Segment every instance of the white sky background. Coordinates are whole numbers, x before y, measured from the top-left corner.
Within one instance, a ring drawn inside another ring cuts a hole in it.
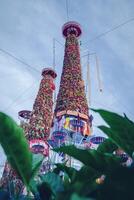
[[[62,37],[61,26],[67,21],[66,2],[65,0],[0,0],[0,95],[0,111],[5,112],[11,116],[18,122],[18,111],[25,109],[31,110],[34,100],[36,96],[41,78],[41,71],[43,67],[51,67],[53,63],[53,38],[55,38],[63,44],[64,44],[64,38]],[[98,56],[100,65],[101,75],[103,83],[103,91],[101,94],[98,89],[96,74],[95,61],[94,55],[90,57],[91,79],[91,107],[108,109],[120,113],[120,114],[125,113],[134,121],[134,94],[133,96],[134,77],[134,21],[125,25],[110,33],[95,40],[91,41],[95,37],[108,30],[134,17],[134,0],[68,0],[68,8],[69,20],[77,21],[81,24],[83,32],[82,36],[80,39],[82,43],[81,50],[81,55],[87,54],[85,50],[88,48],[91,53],[95,51]],[[58,76],[56,82],[58,86],[62,68],[64,49],[59,43],[56,43],[56,69]],[[33,69],[22,64],[3,52],[1,52],[1,48],[9,52],[29,64]],[[87,56],[81,59],[82,65],[83,77],[86,78]],[[95,127],[103,122],[98,115],[93,114]],[[0,164],[3,164],[4,160],[3,152],[1,153]],[[94,127],[94,134],[98,134],[101,132]]]

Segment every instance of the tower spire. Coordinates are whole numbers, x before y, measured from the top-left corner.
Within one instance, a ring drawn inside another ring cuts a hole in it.
[[[81,27],[77,22],[72,22],[72,21],[64,24],[62,30],[63,36],[64,36],[66,40],[65,45],[65,49],[63,65],[63,69],[61,77],[60,87],[57,99],[57,102],[55,110],[55,115],[61,115],[67,113],[65,112],[70,112],[70,114],[75,115],[79,115],[87,120],[89,115],[88,110],[88,106],[84,88],[84,82],[82,78],[81,66],[80,59],[80,54],[78,38],[81,36],[82,32]]]
[[[80,54],[78,38],[80,37],[82,33],[81,26],[76,22],[72,21],[64,24],[62,30],[63,35],[65,38],[65,48],[63,66],[59,90],[57,98],[56,105],[54,113],[54,123],[52,135],[51,140],[49,143],[52,147],[61,146],[67,144],[73,144],[79,146],[79,145],[87,149],[89,145],[89,137],[91,133],[91,129],[90,128],[92,119],[89,116],[88,105],[86,97],[85,90],[84,82],[82,78],[82,73],[80,59]],[[61,162],[61,160],[66,159],[67,163],[69,161],[68,165],[77,168],[81,166],[80,164],[70,158],[68,158],[64,155],[55,154],[55,162]]]
[[[49,136],[50,132],[51,125],[52,119],[53,95],[53,91],[55,87],[53,80],[55,79],[57,75],[53,69],[49,68],[45,68],[42,72],[43,77],[41,81],[38,93],[34,103],[32,113],[31,111],[23,110],[18,113],[19,117],[21,121],[20,126],[24,129],[25,137],[28,139],[31,151],[34,153],[41,153],[46,156],[48,156],[49,150],[48,152],[48,147],[47,140]],[[9,182],[13,181],[15,188],[16,194],[20,194],[23,193],[24,185],[21,179],[16,172],[10,165],[8,162],[6,162],[2,178],[0,181],[0,186],[6,190],[10,189],[9,188]],[[46,171],[46,164],[42,163],[41,169],[43,172]]]
[[[42,72],[42,77],[43,77],[41,81],[38,93],[33,106],[33,110],[31,114],[31,117],[29,123],[29,128],[27,137],[30,144],[30,149],[31,149],[33,153],[43,153],[44,155],[48,155],[48,147],[47,142],[46,142],[49,136],[50,132],[51,125],[52,121],[53,113],[53,90],[55,90],[54,79],[55,79],[57,75],[53,69],[49,68],[45,68]],[[41,149],[36,147],[39,146],[41,147]]]

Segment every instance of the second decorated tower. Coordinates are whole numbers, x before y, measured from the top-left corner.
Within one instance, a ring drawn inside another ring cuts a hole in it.
[[[33,153],[41,153],[45,156],[48,156],[49,152],[48,153],[49,147],[47,142],[48,136],[49,138],[50,131],[53,115],[53,91],[55,90],[54,79],[55,79],[57,75],[53,69],[49,68],[45,68],[42,72],[42,77],[43,77],[41,81],[38,93],[33,106],[33,110],[32,110],[28,129],[27,138],[29,142],[30,148]]]

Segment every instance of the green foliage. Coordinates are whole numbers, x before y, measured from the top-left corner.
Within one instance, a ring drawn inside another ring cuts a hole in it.
[[[61,180],[60,176],[52,172],[47,172],[49,173],[40,176],[43,183],[45,183],[49,184],[54,194],[56,195],[56,192],[60,192],[63,191],[64,187],[63,186],[62,180]]]
[[[41,199],[46,200],[50,200],[55,199],[56,195],[60,192],[62,192],[64,188],[62,180],[59,175],[56,174],[52,172],[49,172],[49,173],[42,175],[40,175],[41,181],[41,182],[37,187],[40,198]]]
[[[127,153],[128,153],[131,157],[134,150],[134,123],[130,120],[129,120],[125,114],[124,117],[123,117],[115,113],[107,111],[100,109],[96,110],[94,109],[92,110],[100,114],[103,119],[109,126],[110,127],[104,126],[99,126],[99,127],[104,133],[108,135],[108,137],[112,139],[113,142]]]
[[[22,179],[27,186],[29,182],[31,177],[32,161],[32,155],[30,151],[29,152],[29,147],[27,142],[24,136],[23,131],[12,119],[5,114],[4,113],[0,113],[0,142],[4,150],[8,160],[11,165],[18,173],[22,178]]]
[[[80,197],[75,193],[73,194],[72,195],[70,200],[94,200],[90,198],[91,199],[88,198]]]
[[[32,154],[32,168],[31,179],[34,178],[38,171],[43,161],[44,157],[42,154]]]
[[[38,170],[43,160],[43,156],[41,155],[32,155],[32,154],[29,150],[29,146],[25,137],[23,131],[10,117],[3,113],[0,113],[0,142],[2,146],[7,157],[8,161],[11,165],[16,171],[21,178],[22,180],[28,188],[31,179],[34,177]]]
[[[67,166],[62,166],[62,170],[64,170],[69,175],[71,182],[73,190],[67,192],[71,192],[72,196],[67,197],[70,199],[75,196],[77,200],[76,193],[79,199],[87,197],[93,198],[98,200],[117,199],[133,199],[134,197],[133,191],[134,179],[134,169],[121,166],[119,161],[116,156],[112,154],[117,148],[121,148],[131,156],[134,150],[134,123],[125,116],[123,117],[115,113],[110,112],[102,110],[94,110],[99,113],[109,126],[110,127],[104,126],[99,126],[100,129],[110,137],[107,139],[98,147],[97,151],[93,150],[85,150],[77,149],[73,146],[68,146],[59,148],[54,151],[59,152],[63,152],[81,161],[85,165],[78,171],[74,170],[66,167]],[[103,185],[98,185],[94,182],[96,178],[102,176],[99,174],[105,174],[106,176]],[[94,172],[99,172],[96,177]],[[88,184],[89,188],[88,189],[84,183]],[[82,194],[81,189],[85,190]],[[80,173],[82,179],[79,178]],[[91,181],[85,182],[89,180],[89,176]],[[73,177],[73,179],[70,178]]]
[[[113,153],[118,147],[114,142],[113,143],[111,139],[107,139],[102,143],[100,144],[97,150],[98,152],[105,153]]]
[[[55,198],[52,190],[50,185],[48,183],[44,182],[42,182],[42,183],[37,186],[37,187],[39,194],[39,198],[36,199],[47,200],[53,200]]]
[[[131,199],[129,200],[134,199],[134,192],[133,188],[134,182],[134,169],[125,167],[119,167],[118,169],[114,170],[108,175],[106,176],[104,184],[101,185],[100,190],[100,194],[99,199],[104,200],[108,200],[106,199],[113,200],[117,200],[121,199],[122,200]]]
[[[59,164],[61,163],[55,165],[58,167],[55,169],[54,168],[54,172],[58,171],[58,172],[62,171],[66,173],[71,181],[73,182],[78,174],[78,171],[75,169],[71,167],[68,167],[64,164]]]
[[[134,192],[133,188],[134,182],[134,169],[132,164],[131,167],[125,167],[121,165],[121,160],[113,153],[116,149],[121,148],[132,157],[134,150],[134,123],[130,120],[124,115],[123,117],[115,113],[103,110],[93,110],[99,113],[108,125],[109,126],[99,126],[99,128],[107,134],[109,138],[104,141],[98,148],[97,150],[87,150],[79,149],[72,145],[70,146],[65,146],[55,149],[56,152],[62,152],[78,160],[84,164],[79,171],[71,167],[67,166],[66,167],[67,163],[61,164],[56,164],[55,170],[39,177],[38,180],[34,178],[42,162],[42,156],[36,155],[32,157],[29,151],[27,143],[24,137],[21,129],[8,117],[2,113],[0,116],[0,141],[2,145],[10,163],[18,172],[25,184],[29,184],[29,188],[30,188],[34,195],[34,199],[39,200],[109,200],[119,200],[134,199]],[[102,175],[105,175],[103,181],[99,183],[95,180],[102,178]],[[18,154],[21,158],[17,159]],[[22,168],[22,161],[24,166]],[[24,169],[28,171],[26,173]],[[27,148],[24,150],[25,146]],[[16,147],[14,144],[15,141]]]
[[[106,173],[112,169],[118,167],[119,163],[119,159],[115,157],[115,156],[111,154],[98,152],[97,150],[85,150],[76,148],[74,145],[70,145],[72,146],[65,146],[58,148],[57,147],[54,151],[58,152],[62,152],[69,155],[80,161],[87,166],[89,166],[97,171],[99,170],[102,173]]]
[[[84,163],[83,167],[79,170],[79,171],[72,168],[68,167],[63,164],[57,164],[57,168],[63,171],[68,175],[70,179],[70,183],[68,183],[69,187],[66,187],[66,191],[62,195],[61,193],[60,199],[64,198],[62,197],[64,196],[68,194],[68,195],[67,199],[71,199],[74,192],[77,193],[82,199],[84,196],[93,197],[91,196],[98,193],[96,191],[98,187],[98,184],[96,184],[95,180],[103,174],[108,174],[114,169],[118,168],[120,165],[120,160],[113,155],[112,154],[104,153],[99,152],[95,150],[86,150],[78,149],[74,146],[73,145],[71,146],[64,146],[54,150],[57,152],[62,152],[67,154]]]
[[[64,172],[63,182],[64,184],[64,191],[58,196],[58,200],[62,199],[66,196],[67,198],[65,199],[69,199],[73,198],[70,196],[74,194],[74,192],[81,196],[84,196],[90,193],[96,189],[97,185],[94,181],[97,178],[101,175],[101,173],[96,171],[90,167],[86,166],[84,166],[79,170],[73,169],[75,168],[65,166],[65,164],[57,164],[57,168]],[[66,173],[68,176],[68,180],[66,180],[67,178]]]

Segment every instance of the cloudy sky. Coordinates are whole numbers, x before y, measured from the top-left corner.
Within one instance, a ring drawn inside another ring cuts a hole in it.
[[[58,74],[57,82],[57,91],[62,68],[64,49],[63,47],[64,41],[61,30],[63,24],[69,20],[77,21],[82,25],[83,34],[81,38],[81,60],[83,73],[83,77],[86,83],[87,61],[87,56],[83,57],[88,51],[91,53],[96,53],[98,57],[103,88],[103,92],[99,93],[96,73],[95,56],[93,55],[90,56],[91,82],[91,107],[108,109],[117,112],[121,114],[125,112],[130,118],[134,120],[134,97],[133,93],[134,81],[133,77],[134,73],[134,0],[68,0],[68,18],[67,15],[67,9],[66,0],[0,0],[0,95],[0,111],[5,112],[11,116],[18,122],[18,111],[25,109],[31,110],[35,97],[37,93],[41,77],[41,70],[45,67],[51,67],[53,63],[53,39],[57,39],[56,46],[56,51],[55,55],[56,61],[56,70]],[[94,127],[102,122],[98,115],[94,115]],[[29,65],[25,65],[9,55],[12,55],[18,58]],[[125,24],[114,30],[104,35],[102,34],[122,24]],[[94,128],[94,134],[98,134],[100,131]],[[2,153],[1,154],[2,158],[0,162],[3,163],[4,157]]]

